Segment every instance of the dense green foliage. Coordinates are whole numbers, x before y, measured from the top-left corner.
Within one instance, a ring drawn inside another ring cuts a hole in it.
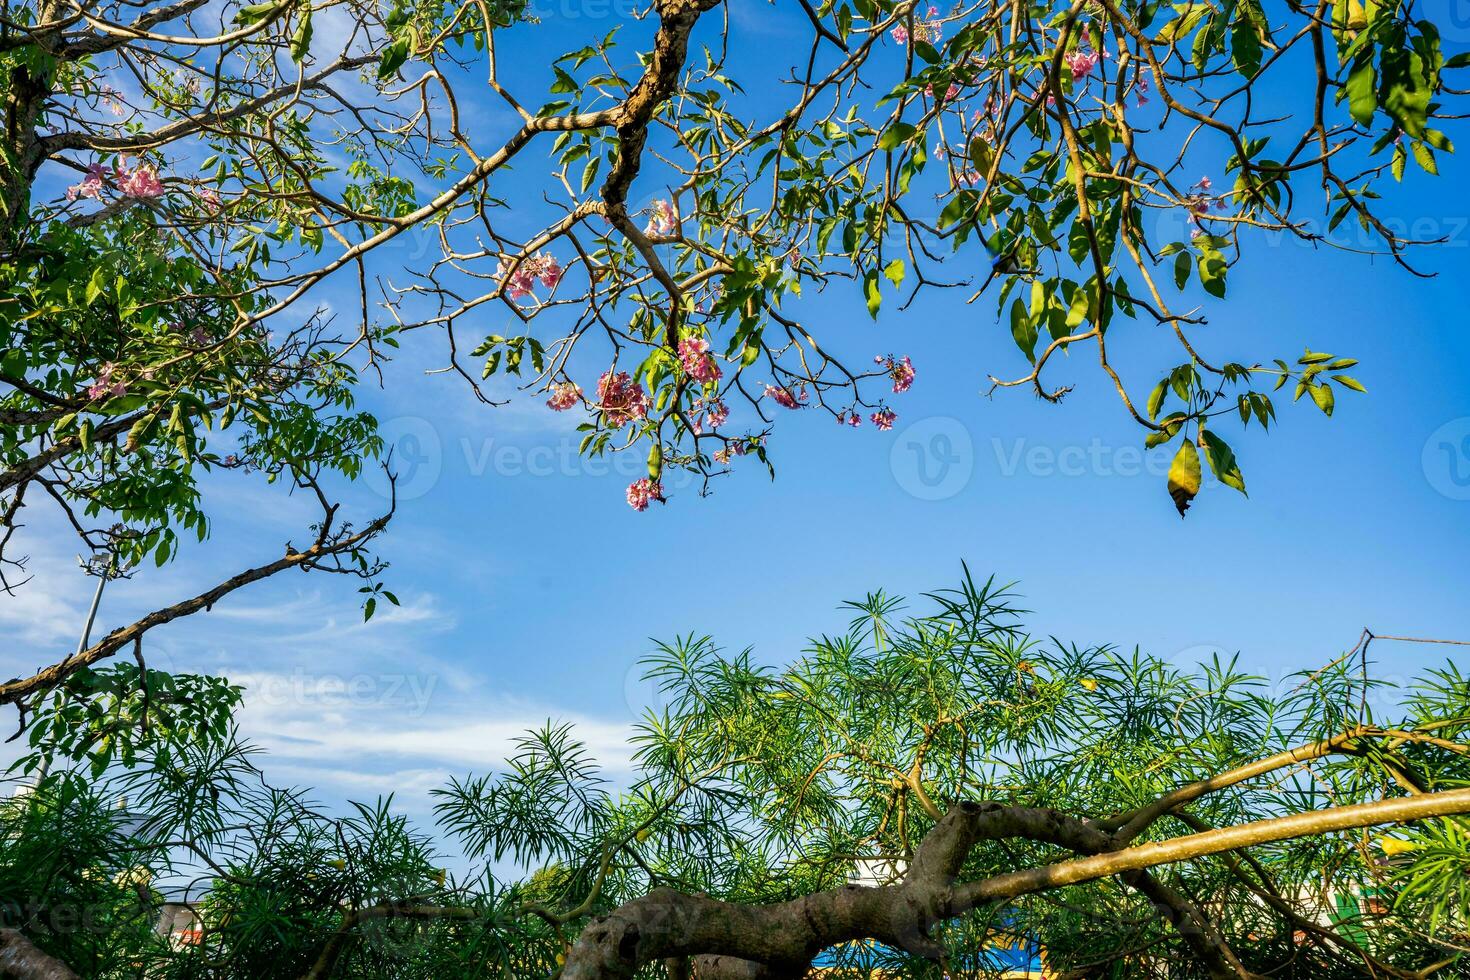
[[[1364,674],[1360,653],[1271,685],[1224,662],[1177,665],[1137,651],[1075,646],[1025,635],[1006,591],[966,580],[958,590],[931,595],[911,614],[898,599],[878,593],[848,605],[849,627],[818,639],[787,668],[762,667],[749,653],[725,657],[707,637],[673,641],[647,663],[665,699],[636,729],[637,767],[632,775],[603,773],[569,729],[552,725],[528,734],[500,771],[457,780],[438,794],[438,827],[416,830],[381,801],[337,818],[263,781],[248,750],[210,721],[194,729],[110,728],[102,711],[93,730],[132,741],[131,752],[100,775],[53,768],[37,792],[4,807],[0,863],[13,905],[42,911],[23,921],[39,941],[92,976],[125,976],[137,961],[156,976],[281,977],[306,975],[351,910],[396,909],[395,915],[355,920],[334,975],[394,977],[547,976],[590,917],[661,886],[746,904],[778,901],[843,885],[858,858],[900,869],[935,822],[932,813],[968,799],[1044,807],[1094,820],[1138,809],[1168,791],[1291,748],[1345,735],[1338,749],[1204,796],[1148,827],[1140,842],[1333,806],[1470,786],[1470,682],[1452,666],[1398,686]],[[1156,869],[1162,881],[1198,902],[1251,969],[1281,977],[1379,976],[1452,958],[1465,937],[1468,853],[1463,823],[1452,817],[1391,831],[1326,834]],[[1146,900],[1111,878],[980,908],[945,928],[953,975],[983,976],[972,955],[998,935],[1029,936],[1045,945],[1052,967],[1112,976],[1195,975],[1189,948]],[[202,942],[174,949],[150,934],[147,885],[190,875],[206,923]],[[1067,857],[1057,846],[1006,838],[975,847],[961,876],[968,881]],[[930,976],[938,967],[895,950],[879,955],[909,976]],[[450,875],[432,839],[456,839],[471,861]],[[78,930],[50,924],[63,910],[85,910],[95,926]],[[1353,914],[1334,923],[1324,913],[1346,895]],[[233,692],[212,687],[206,697],[227,711]],[[86,746],[69,742],[61,756],[86,762]]]

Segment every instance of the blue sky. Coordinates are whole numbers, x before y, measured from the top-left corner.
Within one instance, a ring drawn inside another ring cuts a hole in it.
[[[1271,435],[1226,429],[1244,470],[1251,498],[1212,485],[1181,521],[1163,488],[1168,451],[1143,456],[1140,437],[1087,352],[1057,376],[1078,386],[1060,407],[1015,390],[984,398],[987,373],[1018,374],[1022,361],[989,299],[968,308],[950,291],[871,321],[854,295],[835,293],[801,307],[815,334],[855,351],[909,353],[919,373],[914,389],[891,402],[901,417],[893,433],[841,429],[812,412],[782,415],[772,444],[777,480],[750,464],[719,482],[708,499],[675,484],[670,504],[637,515],[622,500],[642,461],[606,465],[576,458],[573,421],[522,395],[500,410],[477,405],[459,381],[423,373],[443,356],[436,338],[416,336],[367,399],[404,462],[404,499],[381,551],[394,564],[387,581],[405,603],[362,625],[351,586],[331,576],[281,576],[151,637],[153,665],[181,671],[221,671],[251,687],[243,728],[271,751],[264,766],[279,781],[316,785],[328,799],[396,791],[404,809],[423,814],[428,790],[452,774],[494,768],[516,732],[549,716],[573,721],[615,771],[626,765],[625,733],[650,698],[635,665],[656,639],[697,631],[776,663],[796,655],[806,636],[844,624],[838,603],[878,587],[907,596],[955,583],[961,566],[1021,583],[1033,631],[1075,642],[1133,647],[1185,662],[1236,651],[1249,668],[1272,677],[1325,662],[1354,642],[1360,630],[1470,639],[1470,486],[1470,398],[1464,284],[1470,272],[1470,167],[1443,156],[1438,180],[1415,173],[1383,203],[1398,228],[1451,240],[1417,257],[1437,278],[1419,281],[1384,259],[1313,248],[1293,240],[1258,241],[1231,274],[1229,301],[1211,303],[1197,341],[1216,359],[1291,356],[1306,346],[1356,358],[1369,395],[1340,397],[1334,419],[1284,400]],[[214,537],[169,568],[112,587],[102,607],[102,629],[275,553],[280,541],[303,538],[306,505],[240,479],[216,483]],[[0,668],[20,670],[73,643],[88,594],[61,529],[42,529],[34,589],[0,606],[0,623],[13,637]],[[1139,396],[1151,387],[1164,343],[1161,327],[1122,321],[1109,333],[1111,352]],[[737,16],[733,43],[767,71],[788,67],[771,27]],[[1446,647],[1376,646],[1383,671],[1401,676],[1443,659]],[[538,33],[523,30],[525,64],[546,64]],[[363,514],[378,500],[370,480],[347,493]]]

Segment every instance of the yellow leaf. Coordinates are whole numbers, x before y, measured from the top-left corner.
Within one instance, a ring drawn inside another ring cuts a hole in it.
[[[1181,517],[1184,516],[1192,501],[1197,495],[1201,486],[1201,472],[1198,452],[1193,442],[1184,439],[1171,465],[1168,475],[1167,488]]]

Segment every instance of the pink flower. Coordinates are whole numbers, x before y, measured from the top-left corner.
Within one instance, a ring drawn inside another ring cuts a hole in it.
[[[764,389],[764,395],[769,397],[779,405],[790,410],[794,410],[802,407],[802,403],[808,398],[805,389],[801,390],[799,396],[794,394],[787,388],[774,386],[767,384]]]
[[[678,220],[677,212],[670,202],[664,199],[654,200],[649,209],[650,219],[644,230],[644,235],[665,236],[673,234],[677,228]]]
[[[705,383],[717,381],[722,375],[721,369],[712,356],[708,354],[709,344],[706,339],[695,337],[687,337],[680,340],[678,352],[684,370],[691,380]]]
[[[838,413],[837,418],[838,425],[846,425],[856,428],[861,426],[861,416],[855,409],[849,413],[845,411]]]
[[[881,431],[890,431],[898,416],[890,409],[884,407],[871,414],[870,418],[874,425]]]
[[[581,387],[572,381],[555,383],[551,391],[551,395],[546,403],[553,411],[565,411],[577,405],[581,401],[582,393]]]
[[[1085,52],[1078,50],[1069,53],[1065,59],[1071,71],[1073,82],[1079,81],[1092,72],[1100,59],[1099,55],[1095,52]]]
[[[890,33],[895,42],[901,46],[907,43],[909,35],[906,25],[899,25],[894,27]]]
[[[915,372],[908,355],[896,360],[892,355],[885,358],[875,358],[878,362],[886,364],[886,370],[893,382],[893,393],[907,392],[915,379]]]
[[[645,478],[636,481],[627,488],[626,495],[628,503],[635,511],[642,512],[647,510],[651,500],[664,501],[660,483]]]
[[[88,397],[94,401],[108,396],[119,397],[126,393],[126,384],[119,380],[114,380],[113,375],[116,366],[111,362],[107,362],[100,368],[96,379],[87,389]]]
[[[1201,178],[1196,185],[1200,190],[1207,193],[1212,189],[1212,179],[1207,175]]]
[[[120,117],[126,114],[127,109],[121,100],[121,93],[108,84],[103,84],[100,89],[101,100],[111,113],[115,116]]]
[[[630,421],[646,418],[648,407],[647,397],[640,384],[631,379],[627,372],[620,372],[615,376],[608,372],[602,375],[598,383],[598,405],[610,427],[619,429]]]
[[[75,201],[78,197],[99,198],[104,188],[106,173],[101,164],[93,163],[87,167],[87,174],[78,184],[70,186],[67,190],[66,197],[68,201]]]
[[[509,271],[502,261],[497,264],[496,274],[512,301],[532,296],[537,280],[548,289],[554,289],[562,276],[564,271],[555,257],[539,252],[536,256],[524,258],[515,267],[513,272]]]
[[[692,418],[691,427],[696,434],[702,433],[705,425],[712,429],[717,429],[727,421],[729,413],[728,407],[718,398],[708,400],[698,399],[693,403],[691,412]]]
[[[142,164],[129,173],[120,165],[115,169],[119,190],[125,195],[142,199],[156,198],[164,194],[164,187],[154,167],[149,164]]]
[[[219,194],[211,187],[203,186],[196,189],[196,196],[205,209],[211,212],[218,212],[222,206]]]

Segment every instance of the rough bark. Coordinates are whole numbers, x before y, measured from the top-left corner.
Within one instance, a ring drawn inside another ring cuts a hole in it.
[[[1076,819],[1048,810],[961,802],[947,813],[921,842],[904,880],[896,885],[874,888],[851,885],[774,905],[749,907],[662,888],[629,902],[584,929],[567,960],[562,980],[619,980],[658,960],[720,956],[748,962],[745,974],[722,974],[776,980],[801,976],[817,952],[829,946],[858,939],[871,939],[922,956],[937,958],[941,950],[929,935],[934,926],[983,904],[1071,884],[1124,875],[1186,927],[1185,941],[1215,977],[1249,976],[1193,902],[1141,874],[1148,869],[1259,844],[1369,826],[1470,812],[1470,790],[1456,790],[1296,814],[1092,855],[962,883],[955,880],[971,850],[982,840],[1016,837],[1049,840],[1082,851],[1112,837]]]
[[[0,977],[14,978],[14,980],[79,980],[78,975],[60,960],[44,952],[16,929],[0,929]]]

